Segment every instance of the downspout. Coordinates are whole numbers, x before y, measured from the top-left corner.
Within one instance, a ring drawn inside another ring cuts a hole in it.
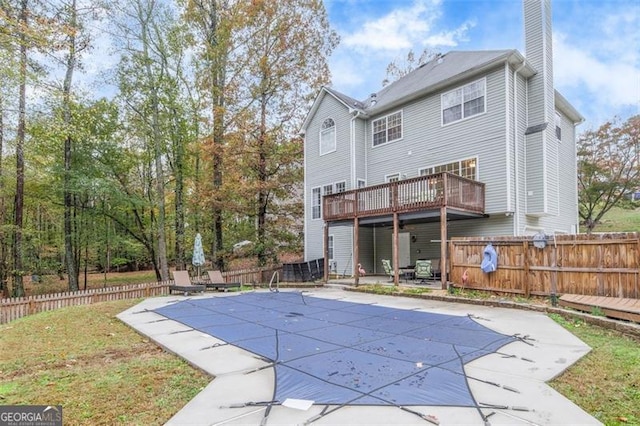
[[[507,213],[512,211],[512,192],[511,159],[511,145],[510,138],[511,134],[510,129],[510,108],[509,83],[509,62],[505,61],[505,71],[504,75],[505,81],[505,136],[506,170],[506,190],[507,196],[506,211]]]
[[[360,115],[360,110],[351,110],[352,117],[350,123],[350,166],[351,170],[350,177],[351,182],[350,189],[354,189],[357,187],[356,174],[357,176],[356,167],[357,165],[356,160],[355,121]],[[356,259],[354,257],[354,236],[355,228],[350,236],[352,249],[351,252],[351,262],[353,269],[353,273],[355,276],[357,267],[356,263]]]
[[[304,172],[303,177],[303,197],[305,207],[308,200],[307,197],[307,158],[306,151],[307,147],[306,132],[302,131],[300,134],[303,140],[303,168]],[[309,218],[309,209],[305,208],[304,211],[303,229],[304,241],[303,249],[304,251],[304,260],[308,261],[307,255],[308,253],[308,235],[307,222]]]
[[[356,189],[357,187],[356,156],[355,125],[355,121],[360,115],[360,111],[356,110],[352,110],[351,113],[352,117],[350,121],[350,137],[351,141],[350,145],[351,165],[351,184],[350,189]]]
[[[517,76],[520,70],[526,65],[526,61],[524,59],[519,67],[515,69],[513,74],[514,94],[514,122],[513,126],[514,142],[515,181],[515,209],[513,225],[514,228],[513,233],[514,237],[520,235],[520,193],[519,189],[520,185],[519,180],[519,139],[520,139],[518,131],[518,87]]]

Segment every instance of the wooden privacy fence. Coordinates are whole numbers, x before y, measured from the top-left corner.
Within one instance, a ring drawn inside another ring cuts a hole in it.
[[[29,315],[66,307],[92,304],[102,302],[167,295],[170,281],[139,284],[133,284],[122,286],[88,290],[39,295],[17,298],[0,299],[0,325],[11,321]]]
[[[543,248],[534,247],[534,237],[504,237],[452,238],[449,244],[450,262],[450,280],[458,287],[499,292],[521,294],[527,297],[531,295],[573,294],[633,298],[640,298],[640,233],[632,233],[560,235],[546,235],[542,241],[546,244]],[[480,268],[484,249],[490,242],[498,254],[497,271],[484,274]]]
[[[110,301],[169,295],[169,285],[172,281],[156,282],[87,290],[39,295],[17,298],[0,299],[0,325],[11,321],[29,315],[61,308]],[[272,266],[259,268],[246,269],[222,272],[223,276],[227,282],[239,282],[243,284],[268,283],[274,271],[281,274],[282,266]]]
[[[273,273],[277,271],[281,277],[282,275],[282,265],[279,265],[274,266],[246,269],[227,271],[221,273],[227,282],[238,282],[243,285],[247,284],[268,283]]]

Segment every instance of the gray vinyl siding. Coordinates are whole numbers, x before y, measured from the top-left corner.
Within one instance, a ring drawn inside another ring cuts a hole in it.
[[[545,170],[546,166],[544,158],[544,135],[542,131],[525,136],[526,178],[527,215],[541,215],[545,213],[545,201],[544,186]]]
[[[515,194],[517,204],[515,207],[514,219],[520,226],[515,230],[517,235],[523,233],[522,224],[526,221],[527,204],[528,196],[527,198],[526,153],[526,142],[527,138],[524,134],[527,127],[527,103],[527,84],[526,79],[522,76],[518,74],[517,99],[517,113],[515,119],[517,122],[516,143],[515,141],[516,149],[514,150],[517,154],[513,161],[517,161],[514,173],[516,173]]]
[[[312,219],[312,188],[319,187],[341,181],[346,181],[348,190],[351,181],[350,176],[350,115],[346,106],[330,95],[325,94],[313,118],[306,129],[304,150],[305,164],[305,260],[309,260],[323,257],[323,228],[324,220],[320,219]],[[336,126],[336,151],[322,156],[319,155],[319,135],[322,123],[327,118],[332,118]]]
[[[486,112],[445,126],[441,126],[441,94],[484,77],[480,76],[459,83],[432,95],[403,106],[403,139],[374,147],[372,146],[370,126],[372,121],[387,114],[396,112],[401,109],[389,110],[378,116],[371,117],[368,121],[369,130],[367,134],[368,185],[384,183],[386,175],[398,173],[407,178],[417,176],[420,168],[447,163],[478,156],[479,180],[486,184],[486,212],[505,211],[506,201],[504,195],[506,191],[505,166],[505,114],[504,67],[500,66],[486,76]]]
[[[352,184],[351,189],[357,189],[357,180],[362,179],[366,181],[368,186],[367,175],[367,129],[368,121],[359,118],[355,120],[355,139],[356,161],[356,179]]]
[[[349,276],[353,275],[353,256],[352,252],[353,242],[353,227],[349,225],[329,226],[329,235],[333,235],[334,243],[334,256],[333,260],[336,266],[336,272],[341,275],[345,275]]]
[[[556,146],[558,150],[558,159],[557,176],[558,182],[557,213],[547,217],[541,218],[540,225],[547,233],[558,232],[571,232],[573,225],[577,225],[578,219],[577,188],[577,173],[576,154],[575,131],[573,124],[565,115],[559,111],[561,118],[562,141],[558,141],[555,135],[555,123],[553,136],[549,138]]]
[[[375,273],[375,257],[374,232],[374,228],[366,227],[361,227],[359,230],[359,261],[367,274]]]

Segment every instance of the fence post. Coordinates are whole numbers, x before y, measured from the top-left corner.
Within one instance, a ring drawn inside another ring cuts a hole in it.
[[[529,245],[528,240],[525,239],[523,242],[524,260],[523,258],[524,264],[524,277],[523,281],[524,287],[525,297],[528,298],[530,297],[529,273]]]

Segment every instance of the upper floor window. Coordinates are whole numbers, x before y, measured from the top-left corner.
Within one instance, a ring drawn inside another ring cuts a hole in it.
[[[320,155],[323,155],[332,152],[336,151],[336,135],[335,124],[334,119],[328,118],[323,121],[320,133]]]
[[[385,178],[386,183],[397,182],[400,180],[400,174],[398,173],[393,173],[395,174],[386,175]]]
[[[480,114],[485,112],[486,86],[486,79],[481,79],[450,91],[441,95],[442,123],[444,125]]]
[[[346,191],[346,181],[343,181],[335,183],[335,192],[337,193],[341,193]]]
[[[372,130],[373,138],[373,146],[375,146],[400,139],[402,138],[402,112],[400,111],[373,121],[372,123],[373,131]]]
[[[555,117],[555,133],[558,140],[561,141],[562,139],[561,129],[562,119],[559,113],[556,112]]]
[[[419,174],[422,176],[444,172],[449,172],[473,180],[477,180],[477,158],[471,158],[462,160],[430,167],[427,167],[419,170]]]
[[[317,187],[312,189],[312,219],[320,219],[321,217],[321,187]]]

